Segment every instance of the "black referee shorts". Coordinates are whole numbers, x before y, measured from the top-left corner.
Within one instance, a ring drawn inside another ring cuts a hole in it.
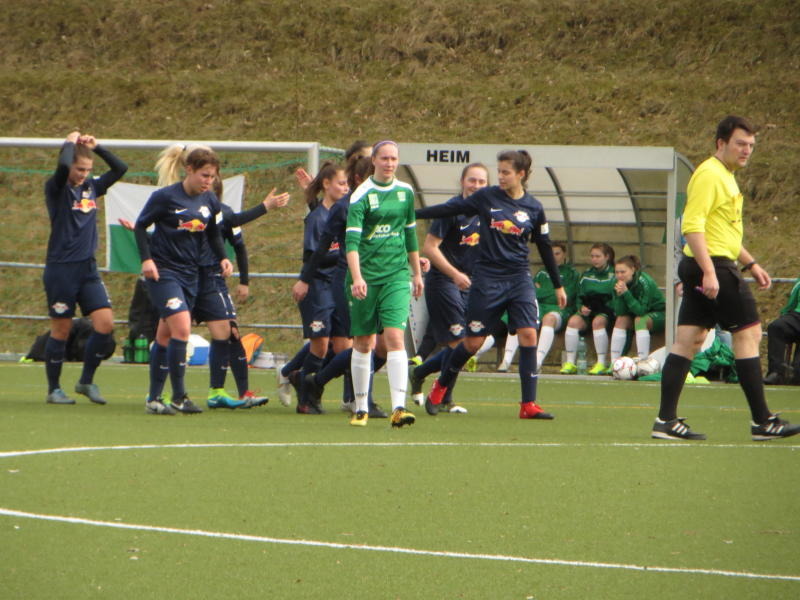
[[[754,297],[748,285],[744,280],[734,261],[720,257],[712,257],[719,286],[719,293],[713,301],[697,289],[702,287],[703,272],[694,258],[684,256],[678,267],[678,275],[683,285],[683,296],[678,317],[678,325],[686,325],[699,326],[706,329],[712,329],[718,324],[722,329],[733,332],[749,327],[760,322]]]

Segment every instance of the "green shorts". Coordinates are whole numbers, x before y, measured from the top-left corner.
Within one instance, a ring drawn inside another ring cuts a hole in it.
[[[350,284],[346,286],[348,306],[350,310],[351,328],[351,336],[359,336],[373,334],[386,327],[391,327],[404,330],[407,324],[411,297],[411,283],[407,280],[397,280],[379,284],[367,284],[367,297],[362,300],[353,298]]]
[[[651,318],[653,325],[650,331],[653,333],[659,333],[664,331],[665,327],[665,312],[661,311],[657,311],[643,315],[643,319]]]

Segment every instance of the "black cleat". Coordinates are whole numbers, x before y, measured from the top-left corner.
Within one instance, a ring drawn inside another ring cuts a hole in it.
[[[670,440],[706,440],[706,434],[693,432],[685,422],[685,418],[677,418],[667,421],[662,421],[656,418],[651,434],[651,438]]]
[[[753,441],[766,441],[794,436],[800,432],[800,425],[792,425],[787,421],[780,419],[776,413],[770,417],[764,424],[758,425],[751,422],[751,433]]]

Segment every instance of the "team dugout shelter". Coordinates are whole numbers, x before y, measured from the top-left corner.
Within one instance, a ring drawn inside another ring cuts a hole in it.
[[[479,162],[489,167],[490,185],[496,184],[496,156],[502,150],[526,150],[533,158],[533,169],[527,184],[528,191],[543,204],[550,227],[550,239],[567,243],[569,260],[581,271],[588,267],[588,254],[593,243],[602,242],[610,244],[618,257],[629,254],[639,255],[644,270],[651,274],[664,290],[667,299],[665,339],[668,348],[671,344],[674,332],[676,252],[681,240],[679,222],[686,196],[686,189],[694,166],[671,147],[578,146],[556,145],[521,146],[480,144],[399,143],[400,165],[398,177],[414,186],[420,207],[444,202],[460,192],[460,174],[467,164]],[[542,265],[535,247],[531,254],[531,269],[534,274]]]

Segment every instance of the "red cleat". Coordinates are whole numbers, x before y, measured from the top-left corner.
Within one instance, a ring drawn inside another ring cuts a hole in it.
[[[521,403],[520,406],[519,419],[530,419],[551,420],[555,419],[553,415],[545,411],[534,402],[529,402],[525,403]]]
[[[447,392],[447,387],[441,385],[437,378],[434,383],[428,395],[425,400],[425,406],[427,414],[434,416],[439,413],[439,408]]]

